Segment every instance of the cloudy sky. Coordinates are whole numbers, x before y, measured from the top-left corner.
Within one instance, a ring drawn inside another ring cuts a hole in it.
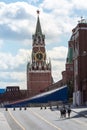
[[[45,34],[46,40],[45,39],[47,53],[48,59],[49,57],[51,58],[52,68],[52,74],[55,82],[61,79],[62,78],[61,73],[65,69],[65,65],[67,54],[67,52],[68,42],[72,33],[72,29],[76,26],[82,15],[85,19],[87,18],[86,13],[87,15],[87,3],[86,5],[87,0],[59,0],[61,1],[55,0],[0,0],[0,88],[5,88],[6,86],[15,85],[20,86],[21,89],[26,89],[26,67],[27,63],[30,59],[31,55],[32,43],[32,35],[33,33],[34,35],[36,26],[37,18],[36,10],[39,9],[40,11],[40,20],[43,34]]]

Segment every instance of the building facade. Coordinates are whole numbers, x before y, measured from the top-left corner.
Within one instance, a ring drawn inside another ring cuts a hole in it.
[[[32,37],[33,41],[32,46],[32,51],[31,60],[32,61],[28,62],[27,67],[27,90],[28,90],[30,95],[35,95],[39,93],[43,92],[43,90],[47,87],[52,84],[51,66],[51,61],[49,60],[48,62],[47,58],[45,46],[45,35],[43,35],[40,23],[39,15],[39,11],[37,11],[37,21],[35,34]]]
[[[72,31],[72,38],[71,38],[73,46],[73,60],[74,76],[74,87],[73,100],[73,104],[76,105],[87,104],[87,22],[83,19],[81,19],[81,22],[80,20],[78,24]]]
[[[82,19],[81,20],[73,30],[72,29],[72,34],[70,39],[68,43],[68,53],[65,67],[65,71],[62,72],[62,80],[63,84],[67,84],[70,83],[72,85],[73,89],[73,105],[81,105],[86,104],[87,106],[87,24],[86,20]]]

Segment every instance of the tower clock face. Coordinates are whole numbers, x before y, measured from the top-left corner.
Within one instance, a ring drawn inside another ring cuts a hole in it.
[[[43,54],[40,52],[39,51],[36,55],[36,57],[38,60],[42,60],[43,58]]]

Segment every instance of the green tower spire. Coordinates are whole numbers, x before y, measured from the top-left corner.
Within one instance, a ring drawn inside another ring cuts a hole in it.
[[[67,62],[68,64],[69,62],[69,64],[73,62],[73,48],[69,47],[68,49]]]
[[[38,9],[37,11],[38,16],[37,21],[36,30],[35,34],[37,34],[38,36],[38,34],[42,35],[42,32],[40,22],[39,15],[40,11]]]

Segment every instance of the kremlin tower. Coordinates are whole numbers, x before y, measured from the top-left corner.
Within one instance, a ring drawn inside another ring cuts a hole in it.
[[[32,49],[31,60],[32,61],[28,62],[27,67],[27,90],[29,91],[29,95],[32,95],[30,96],[38,94],[44,91],[47,87],[51,85],[53,80],[52,81],[51,68],[51,63],[50,59],[48,62],[47,59],[47,58],[45,46],[45,35],[43,35],[40,23],[39,15],[39,11],[37,11],[37,19],[36,30],[34,35],[32,35]]]

